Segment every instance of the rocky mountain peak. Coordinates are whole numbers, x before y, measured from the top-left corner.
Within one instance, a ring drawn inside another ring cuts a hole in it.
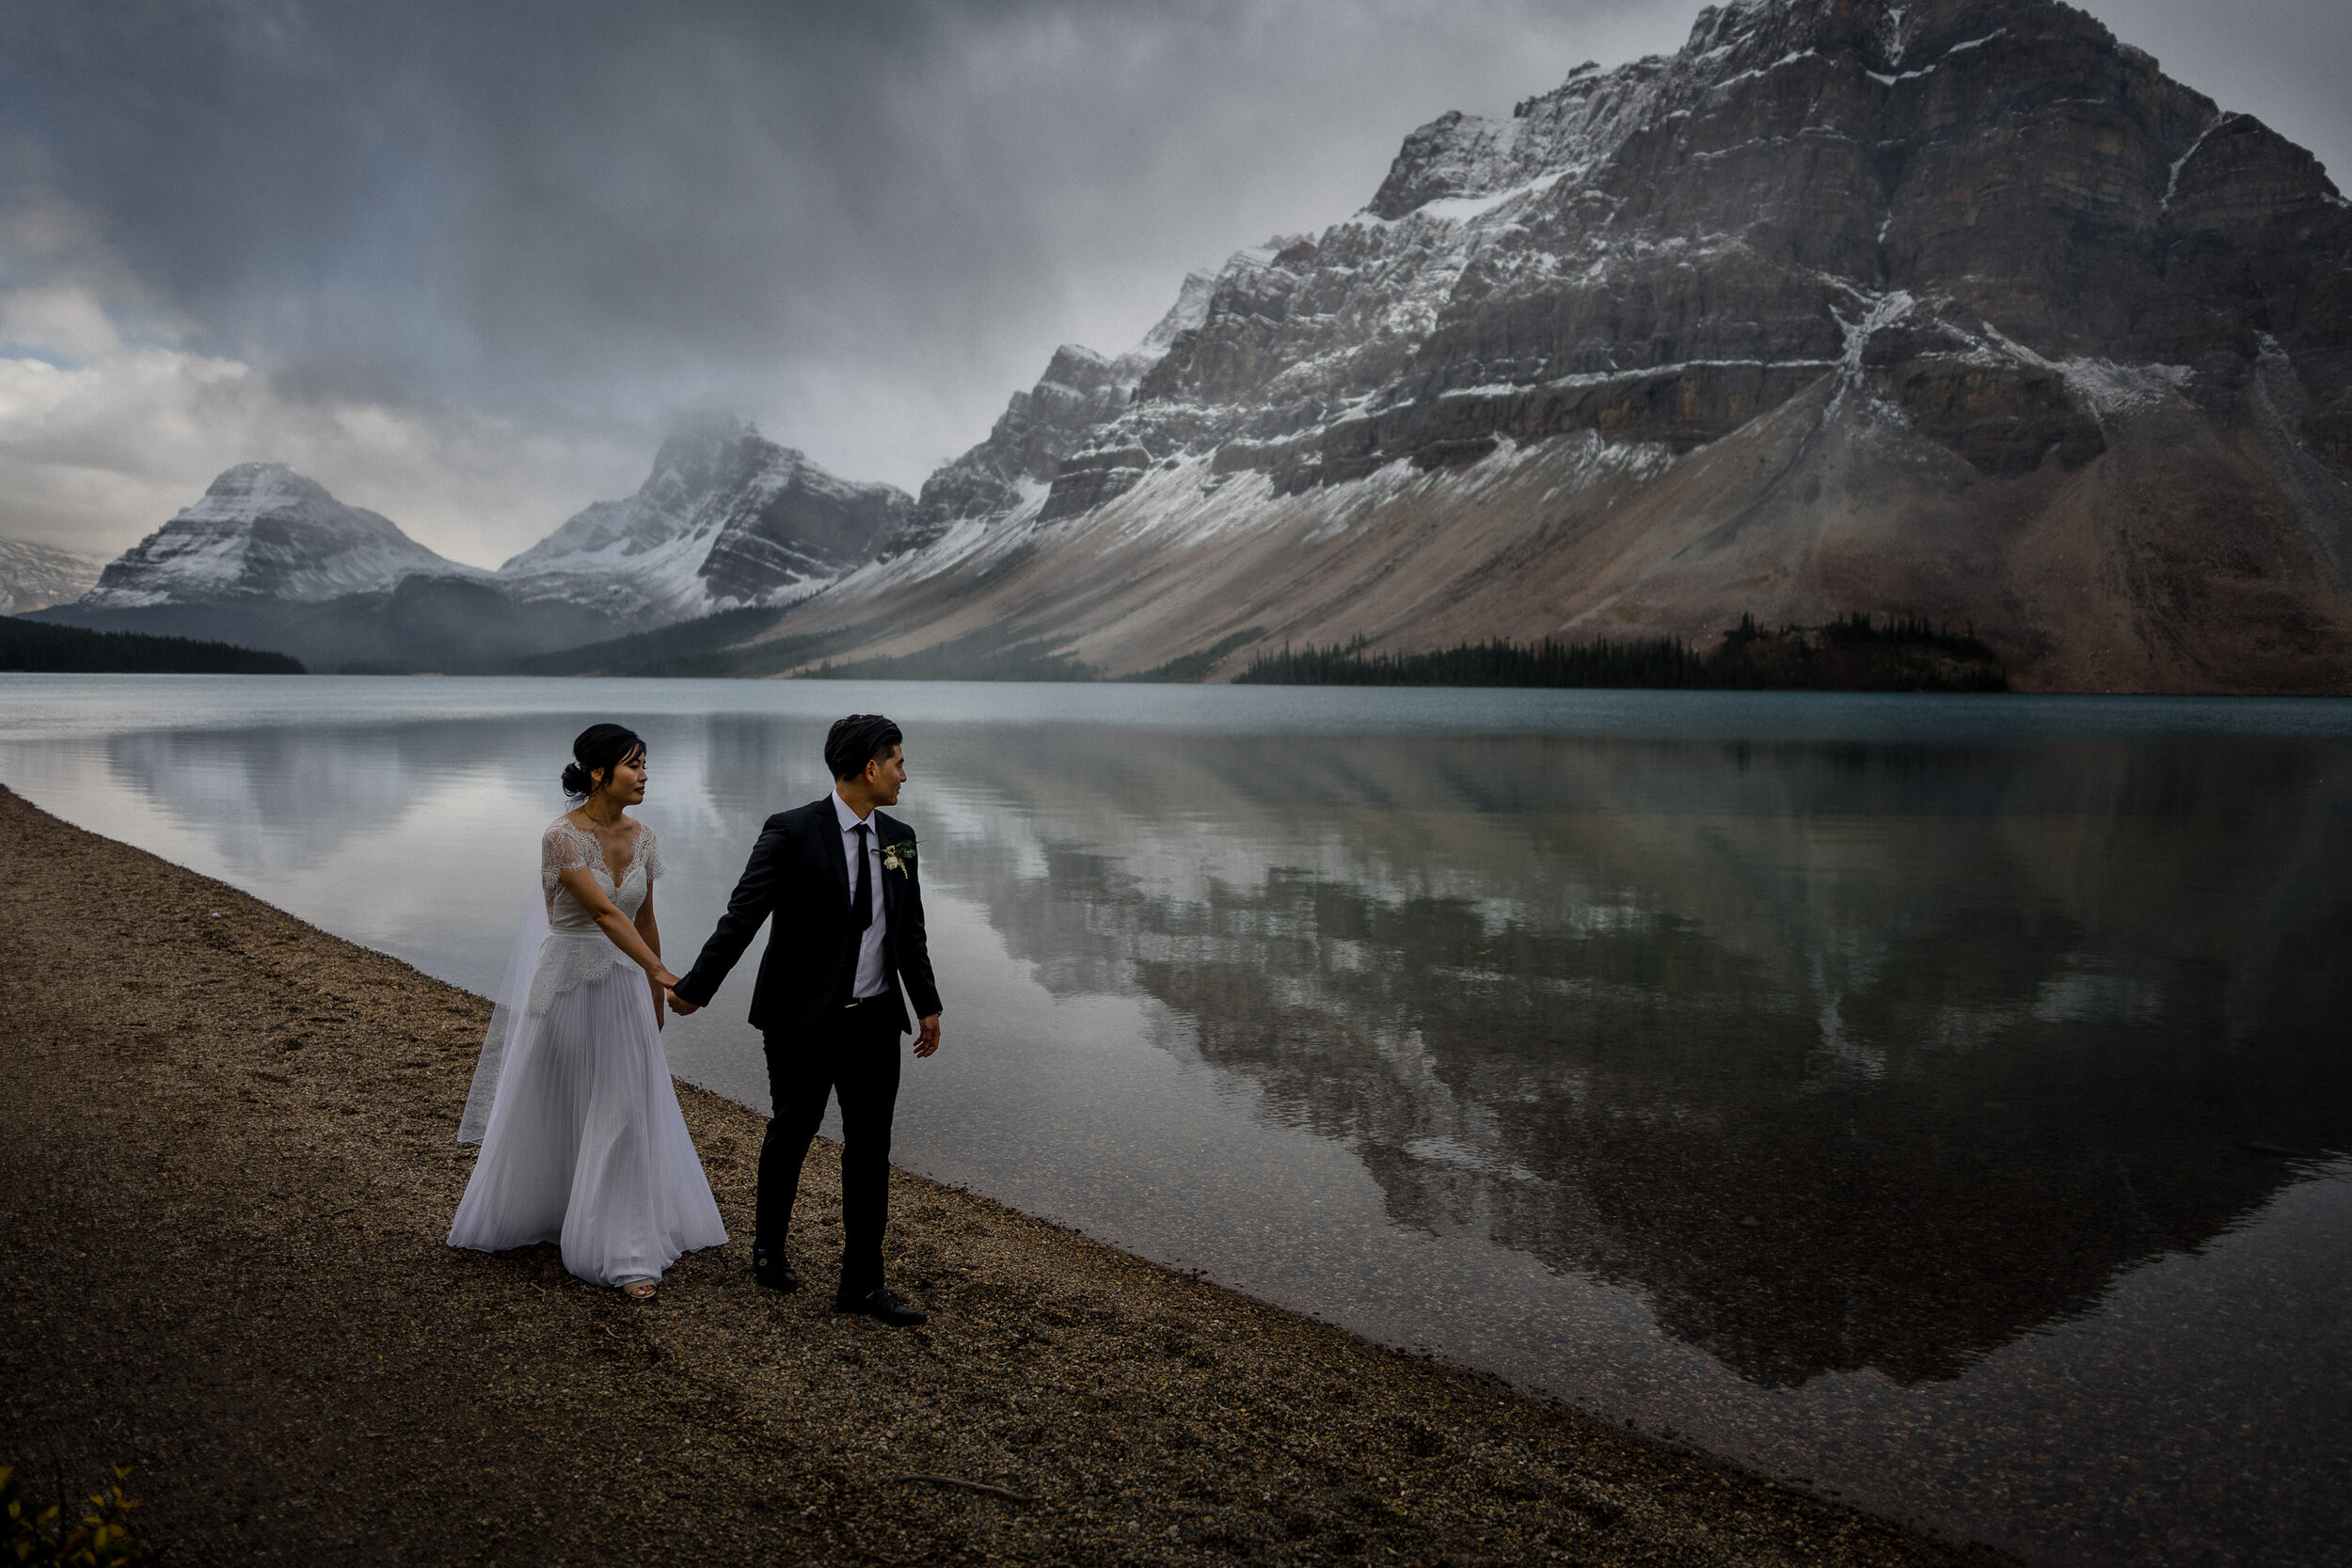
[[[221,472],[207,488],[202,502],[228,508],[244,508],[257,511],[276,503],[330,506],[339,504],[325,487],[282,463],[262,461],[236,465]]]
[[[912,500],[893,486],[844,481],[813,463],[801,451],[768,439],[748,423],[730,422],[673,435],[661,444],[644,483],[629,499],[594,503],[500,568],[499,577],[530,596],[561,598],[596,607],[624,631],[731,607],[771,603],[812,590],[866,559],[878,538],[903,519]]]
[[[1043,374],[1030,389],[1013,394],[988,438],[931,474],[905,522],[879,544],[878,556],[886,561],[933,546],[959,521],[994,519],[1041,501],[1066,461],[1091,444],[1092,434],[1125,411],[1145,378],[1181,336],[1201,325],[1217,285],[1216,276],[1197,271],[1185,277],[1174,304],[1133,348],[1112,359],[1082,345],[1065,344],[1056,350]]]
[[[1957,375],[1979,411],[2003,402],[2017,441],[2069,445],[2059,427],[2090,416],[2065,394],[2020,391],[2066,356],[2209,365],[2204,388],[2225,403],[2244,388],[2257,352],[2246,324],[2270,309],[2243,268],[2275,272],[2284,287],[2326,291],[2344,208],[2314,160],[2248,118],[2228,119],[2088,16],[2053,0],[1749,0],[1702,11],[1683,50],[1606,71],[1587,66],[1500,121],[1449,112],[1411,134],[1364,212],[1311,241],[1280,241],[1238,256],[1217,276],[1197,327],[1177,333],[1126,409],[1087,445],[1166,454],[1222,449],[1221,467],[1271,467],[1283,486],[1364,473],[1401,452],[1473,458],[1502,433],[1524,440],[1584,427],[1683,451],[1724,433],[1846,361],[1858,325],[1919,350],[1905,406],[1950,433],[1939,407]],[[2324,327],[2282,341],[2311,397],[2310,434],[2325,437],[2352,388],[2352,370]],[[1523,401],[1536,387],[1556,388],[1532,421],[1473,413]],[[1118,492],[1083,470],[1068,477],[1095,505]],[[2206,238],[2245,260],[2223,265]]]
[[[934,578],[968,619],[974,573],[1026,625],[1092,580],[1083,657],[1149,665],[1251,626],[1405,648],[1461,637],[1699,632],[1749,612],[1813,624],[1865,607],[1969,619],[2005,638],[2026,679],[2219,683],[2352,678],[2352,214],[2318,162],[2248,115],[2228,114],[2080,10],[2049,0],[1740,0],[1700,11],[1681,50],[1605,69],[1586,64],[1502,119],[1446,112],[1407,136],[1364,210],[1313,236],[1279,236],[1187,285],[1180,320],[1104,384],[1062,358],[979,446],[934,474],[881,567],[812,608],[810,624],[857,612],[861,581],[899,597]],[[2115,588],[2103,634],[2053,595],[2092,579]],[[1295,551],[1212,589],[1249,553],[1232,542],[1284,536]],[[1191,552],[1205,577],[1183,585],[1139,557]],[[2229,588],[2213,572],[2224,555],[2269,586]],[[1182,602],[1213,607],[1212,624],[1170,622]]]
[[[1197,271],[1188,274],[1180,286],[1176,301],[1137,344],[1113,363],[1117,380],[1132,390],[1182,334],[1198,328],[1204,321],[1218,280],[1216,274]]]
[[[673,489],[681,494],[704,495],[727,483],[744,467],[764,468],[788,467],[805,461],[804,453],[768,439],[747,420],[714,420],[670,435],[658,449],[644,488]]]
[[[97,585],[77,602],[85,610],[112,610],[258,599],[305,603],[389,589],[410,574],[481,576],[478,570],[450,562],[414,541],[380,514],[342,504],[323,485],[280,462],[240,463],[218,475],[199,499],[106,567]]]

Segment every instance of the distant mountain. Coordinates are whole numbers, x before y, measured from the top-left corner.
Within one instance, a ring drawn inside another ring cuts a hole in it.
[[[315,668],[448,669],[499,667],[563,649],[652,630],[721,610],[780,605],[826,584],[870,558],[876,540],[903,522],[914,501],[895,487],[844,481],[744,425],[665,441],[637,495],[590,506],[494,573],[441,559],[377,514],[343,505],[318,483],[279,464],[245,464],[222,473],[203,498],[105,568],[95,588],[40,619],[100,629],[232,641],[286,653]]]
[[[14,615],[77,599],[96,583],[105,563],[103,558],[29,541],[0,539],[0,614]]]
[[[806,594],[868,560],[877,540],[902,523],[914,501],[894,486],[840,480],[795,451],[762,437],[748,424],[715,433],[675,436],[661,445],[647,481],[628,499],[594,503],[499,569],[499,582],[525,598],[559,600],[597,610],[618,633],[643,630],[726,609],[770,606]]]
[[[380,514],[342,504],[325,487],[281,463],[245,463],[227,470],[213,482],[204,496],[106,567],[97,584],[76,603],[84,610],[111,610],[260,599],[286,603],[315,603],[355,594],[389,591],[408,576],[485,577],[482,570],[450,562],[409,538]]]
[[[763,632],[848,660],[984,641],[1058,651],[1119,674],[1226,645],[1213,679],[1283,641],[1403,653],[1489,639],[1683,636],[1704,645],[1740,620],[1818,626],[1856,611],[1974,626],[2023,689],[2352,692],[2352,210],[2314,159],[2248,115],[2225,112],[2082,12],[2050,0],[1749,0],[1703,9],[1684,48],[1610,70],[1588,65],[1499,121],[1448,113],[1409,135],[1365,210],[1317,235],[1282,236],[1188,288],[1165,341],[1121,369],[1067,349],[983,444],[932,476],[907,524],[863,567]]]
[[[383,515],[339,502],[324,486],[278,463],[251,463],[227,469],[199,500],[105,568],[96,586],[73,602],[37,612],[40,622],[234,644],[285,654],[313,668],[442,669],[480,665],[612,635],[611,622],[594,608],[511,594],[482,569],[448,561],[410,539]]]

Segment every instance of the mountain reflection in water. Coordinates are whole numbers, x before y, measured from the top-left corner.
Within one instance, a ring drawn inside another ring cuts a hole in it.
[[[1766,1385],[1871,1366],[1901,1384],[1947,1377],[2022,1331],[2090,1309],[2117,1274],[2169,1249],[2191,1249],[2269,1199],[2297,1170],[2273,1150],[2343,1149],[2352,1139],[2352,1073],[2339,1046],[2352,923],[2341,754],[2178,743],[2033,748],[1599,742],[1562,737],[1316,738],[1047,731],[936,736],[940,771],[1009,807],[1022,833],[960,843],[932,874],[984,901],[992,921],[1056,993],[1142,990],[1193,1023],[1202,1058],[1258,1083],[1275,1113],[1355,1149],[1399,1223],[1489,1240],[1646,1292],[1664,1329]]]
[[[478,991],[492,989],[573,734],[616,717],[649,737],[667,942],[690,954],[711,926],[763,816],[826,789],[818,747],[843,707],[882,707],[905,721],[949,1048],[905,1079],[900,1161],[1392,1342],[1424,1344],[1656,1432],[2042,1562],[2261,1563],[2329,1560],[2351,1481],[2352,1067],[2343,1044],[2352,974],[2352,708],[2328,704],[1010,688],[667,682],[120,682],[0,677],[0,776],[45,808],[183,862]],[[765,1104],[741,986],[665,1037],[680,1076]]]

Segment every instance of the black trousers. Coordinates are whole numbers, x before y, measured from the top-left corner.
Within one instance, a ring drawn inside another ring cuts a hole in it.
[[[843,1294],[861,1294],[882,1284],[882,1243],[886,1219],[890,1144],[900,1069],[900,1035],[894,1008],[878,1004],[843,1010],[815,1033],[764,1037],[773,1110],[759,1159],[755,1246],[773,1257],[785,1256],[802,1166],[831,1097],[837,1095],[842,1114],[843,1256],[839,1289]]]

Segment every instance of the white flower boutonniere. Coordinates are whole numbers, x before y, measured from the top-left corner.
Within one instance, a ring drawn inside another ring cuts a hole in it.
[[[916,841],[910,840],[883,846],[881,852],[884,868],[904,876],[914,858],[916,847]]]

